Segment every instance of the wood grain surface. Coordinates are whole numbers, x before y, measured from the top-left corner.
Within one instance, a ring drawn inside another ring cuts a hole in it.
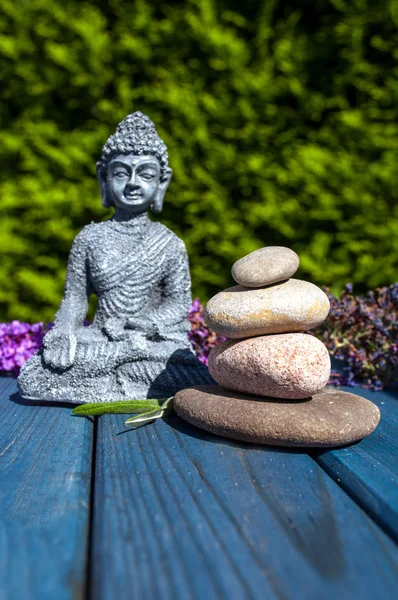
[[[91,584],[92,597],[96,600],[149,599],[287,599],[324,600],[339,597],[353,599],[396,598],[398,575],[398,547],[310,456],[297,450],[281,450],[232,442],[202,432],[174,417],[134,431],[125,431],[123,416],[107,416],[99,418],[92,541]]]
[[[396,535],[397,493],[397,451],[398,401],[388,394],[353,390],[376,402],[382,410],[381,425],[370,437],[358,444],[338,450],[308,454],[299,450],[262,447],[229,441],[198,430],[175,417],[135,430],[125,427],[123,414],[99,417],[95,433],[91,419],[72,417],[70,407],[25,404],[17,397],[15,380],[4,378],[0,380],[0,600],[75,600],[154,599],[311,600],[395,598],[398,584],[398,547],[391,537]],[[90,515],[90,498],[93,497],[93,511]]]
[[[374,433],[360,442],[345,448],[329,451],[314,453],[316,460],[354,499],[361,506],[398,542],[398,394],[390,392],[374,392],[361,388],[343,388],[367,398],[379,406],[381,413],[380,423]]]
[[[72,417],[70,408],[47,406],[24,405],[17,395],[16,381],[10,378],[1,378],[0,384],[0,600],[79,600],[86,596],[86,568],[88,548],[91,464],[93,437],[93,424],[87,419]]]

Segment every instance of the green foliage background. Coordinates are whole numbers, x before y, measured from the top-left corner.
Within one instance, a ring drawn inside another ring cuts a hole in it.
[[[90,1],[0,0],[0,320],[51,320],[62,296],[66,261],[73,238],[85,223],[110,217],[100,203],[94,168],[104,142],[124,115],[139,109],[151,116],[169,147],[170,163],[175,171],[161,219],[186,241],[191,260],[193,292],[204,301],[215,292],[231,284],[230,267],[235,259],[263,245],[288,245],[302,257],[299,276],[336,290],[353,280],[357,292],[396,280],[398,127],[398,1],[390,0],[191,0],[151,3],[141,0],[94,0]]]

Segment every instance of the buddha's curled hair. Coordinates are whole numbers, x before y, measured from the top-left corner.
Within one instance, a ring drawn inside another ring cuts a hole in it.
[[[132,152],[137,155],[144,154],[154,155],[158,160],[160,164],[162,175],[168,168],[168,157],[167,148],[165,144],[158,134],[153,123],[149,117],[138,111],[127,116],[123,121],[119,123],[114,134],[110,136],[103,148],[100,162],[99,163],[101,170],[105,170],[106,166],[113,156],[120,154],[127,154]]]

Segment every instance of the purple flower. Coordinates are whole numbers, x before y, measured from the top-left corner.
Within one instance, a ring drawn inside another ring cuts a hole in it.
[[[33,324],[26,323],[15,320],[10,323],[0,323],[0,371],[7,372],[14,376],[18,376],[20,369],[23,365],[42,345],[43,338],[51,325],[44,325],[42,322]]]

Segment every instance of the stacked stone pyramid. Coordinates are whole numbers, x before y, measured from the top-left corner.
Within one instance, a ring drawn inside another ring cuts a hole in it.
[[[375,429],[380,419],[379,409],[371,402],[359,396],[345,392],[325,389],[330,376],[331,365],[328,350],[320,340],[306,332],[322,323],[326,318],[330,308],[327,296],[321,289],[309,282],[292,278],[299,266],[299,256],[288,247],[265,247],[242,258],[233,265],[232,275],[238,285],[220,292],[209,301],[205,310],[206,323],[218,334],[227,338],[212,350],[209,357],[209,371],[218,386],[202,386],[181,391],[175,396],[174,407],[181,417],[198,426],[217,434],[245,441],[288,446],[320,447],[341,445],[360,440]]]

